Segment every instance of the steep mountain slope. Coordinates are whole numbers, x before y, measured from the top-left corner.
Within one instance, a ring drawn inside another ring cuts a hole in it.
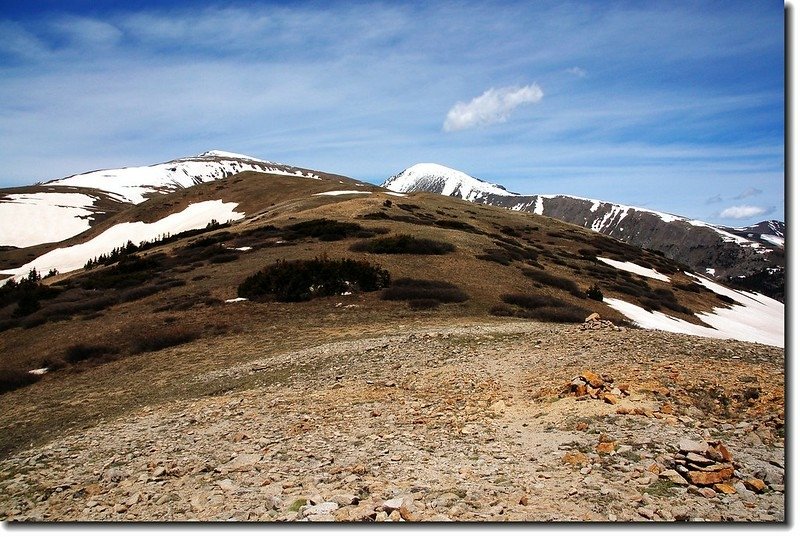
[[[657,211],[597,200],[563,195],[522,195],[509,192],[501,186],[474,178],[462,172],[438,165],[417,164],[388,179],[381,186],[397,192],[416,192],[423,191],[458,197],[469,201],[548,216],[579,225],[643,248],[661,251],[669,258],[680,260],[698,271],[735,286],[762,292],[783,301],[785,264],[783,245],[784,224],[776,221],[763,222],[747,228],[729,228]]]

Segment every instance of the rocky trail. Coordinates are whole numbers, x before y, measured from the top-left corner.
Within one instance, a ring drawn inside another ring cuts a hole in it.
[[[782,348],[629,329],[582,330],[579,326],[497,321],[478,325],[440,325],[402,330],[404,335],[366,338],[317,346],[205,373],[192,381],[250,375],[257,387],[152,407],[66,435],[53,442],[16,453],[0,462],[0,519],[15,521],[81,520],[132,521],[220,520],[253,521],[784,521],[784,358]]]

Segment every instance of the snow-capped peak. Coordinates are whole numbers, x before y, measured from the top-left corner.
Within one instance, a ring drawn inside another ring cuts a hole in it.
[[[227,158],[234,159],[255,161],[260,162],[269,162],[262,159],[256,158],[248,155],[225,151],[219,150],[210,150],[200,154],[196,158]]]
[[[500,185],[490,183],[473,177],[463,172],[434,163],[418,163],[404,170],[400,173],[390,178],[381,185],[385,188],[398,192],[432,191],[448,196],[455,196],[469,201],[473,201],[488,194],[504,196],[515,195]]]
[[[91,188],[108,192],[121,201],[137,204],[143,202],[148,194],[159,192],[168,192],[206,182],[225,178],[243,172],[251,171],[320,179],[316,174],[286,165],[258,159],[245,155],[216,150],[211,150],[197,156],[177,159],[163,163],[153,165],[94,171],[48,182],[47,184]]]

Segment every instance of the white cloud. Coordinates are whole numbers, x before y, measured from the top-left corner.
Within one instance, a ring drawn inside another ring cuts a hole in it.
[[[482,126],[506,121],[512,111],[520,105],[539,102],[543,96],[543,92],[536,83],[524,87],[515,86],[499,88],[500,89],[491,88],[468,103],[458,102],[449,110],[443,126],[444,131],[449,132],[462,130],[478,126]]]
[[[745,205],[741,205],[739,206],[734,206],[724,209],[720,214],[720,218],[744,219],[763,215],[770,211],[769,209],[761,207]]]
[[[582,78],[587,76],[587,71],[579,67],[575,66],[565,70],[569,73],[579,77]]]

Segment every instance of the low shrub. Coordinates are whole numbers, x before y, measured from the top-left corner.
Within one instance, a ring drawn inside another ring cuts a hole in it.
[[[604,296],[598,284],[594,283],[586,292],[587,298],[598,301],[602,302],[604,297]]]
[[[554,275],[544,270],[530,269],[523,269],[523,274],[529,278],[535,281],[548,286],[558,288],[567,291],[574,296],[582,298],[585,298],[585,294],[580,290],[577,283],[566,278]]]
[[[283,235],[286,240],[296,240],[304,238],[317,238],[323,241],[336,241],[360,234],[364,234],[366,230],[356,223],[346,222],[341,222],[324,218],[300,222],[291,225],[287,227]]]
[[[568,306],[569,304],[557,298],[544,295],[518,294],[505,294],[500,297],[503,302],[521,307],[525,309],[535,309],[545,307],[559,307]]]
[[[139,333],[133,336],[132,343],[132,348],[135,353],[151,352],[187,343],[195,340],[200,337],[200,332],[186,328],[150,328]]]
[[[106,345],[84,344],[77,344],[69,347],[65,350],[64,359],[67,363],[73,364],[89,360],[95,360],[104,358],[109,359],[114,357],[119,353],[119,349]]]
[[[452,229],[477,234],[484,234],[484,232],[472,225],[468,223],[458,220],[441,219],[434,222],[436,226],[448,229]]]
[[[333,295],[356,291],[372,292],[385,287],[390,283],[389,273],[380,267],[364,261],[358,261],[350,259],[331,260],[324,257],[311,260],[279,261],[249,277],[238,286],[238,296],[255,300],[269,298],[282,302],[296,302],[310,300],[317,297]]]
[[[449,243],[430,239],[420,238],[404,234],[387,237],[383,237],[357,242],[350,246],[350,250],[356,252],[364,252],[376,254],[405,254],[428,255],[441,255],[449,253],[455,250],[455,246]]]
[[[506,317],[512,316],[516,316],[518,310],[509,306],[505,304],[501,304],[492,307],[489,311],[491,315]]]
[[[477,255],[476,258],[482,260],[493,262],[504,266],[508,266],[511,264],[512,260],[505,250],[499,249],[487,249],[484,254]]]
[[[214,255],[208,259],[211,264],[219,264],[231,262],[239,259],[239,254],[235,252],[225,252]]]
[[[553,307],[545,307],[532,310],[526,310],[525,317],[545,322],[569,323],[574,322],[583,322],[589,314],[588,310],[582,308],[578,308],[571,306]]]
[[[5,368],[0,370],[0,393],[8,392],[33,383],[40,380],[41,376],[29,373],[28,370],[16,368],[16,369]]]

